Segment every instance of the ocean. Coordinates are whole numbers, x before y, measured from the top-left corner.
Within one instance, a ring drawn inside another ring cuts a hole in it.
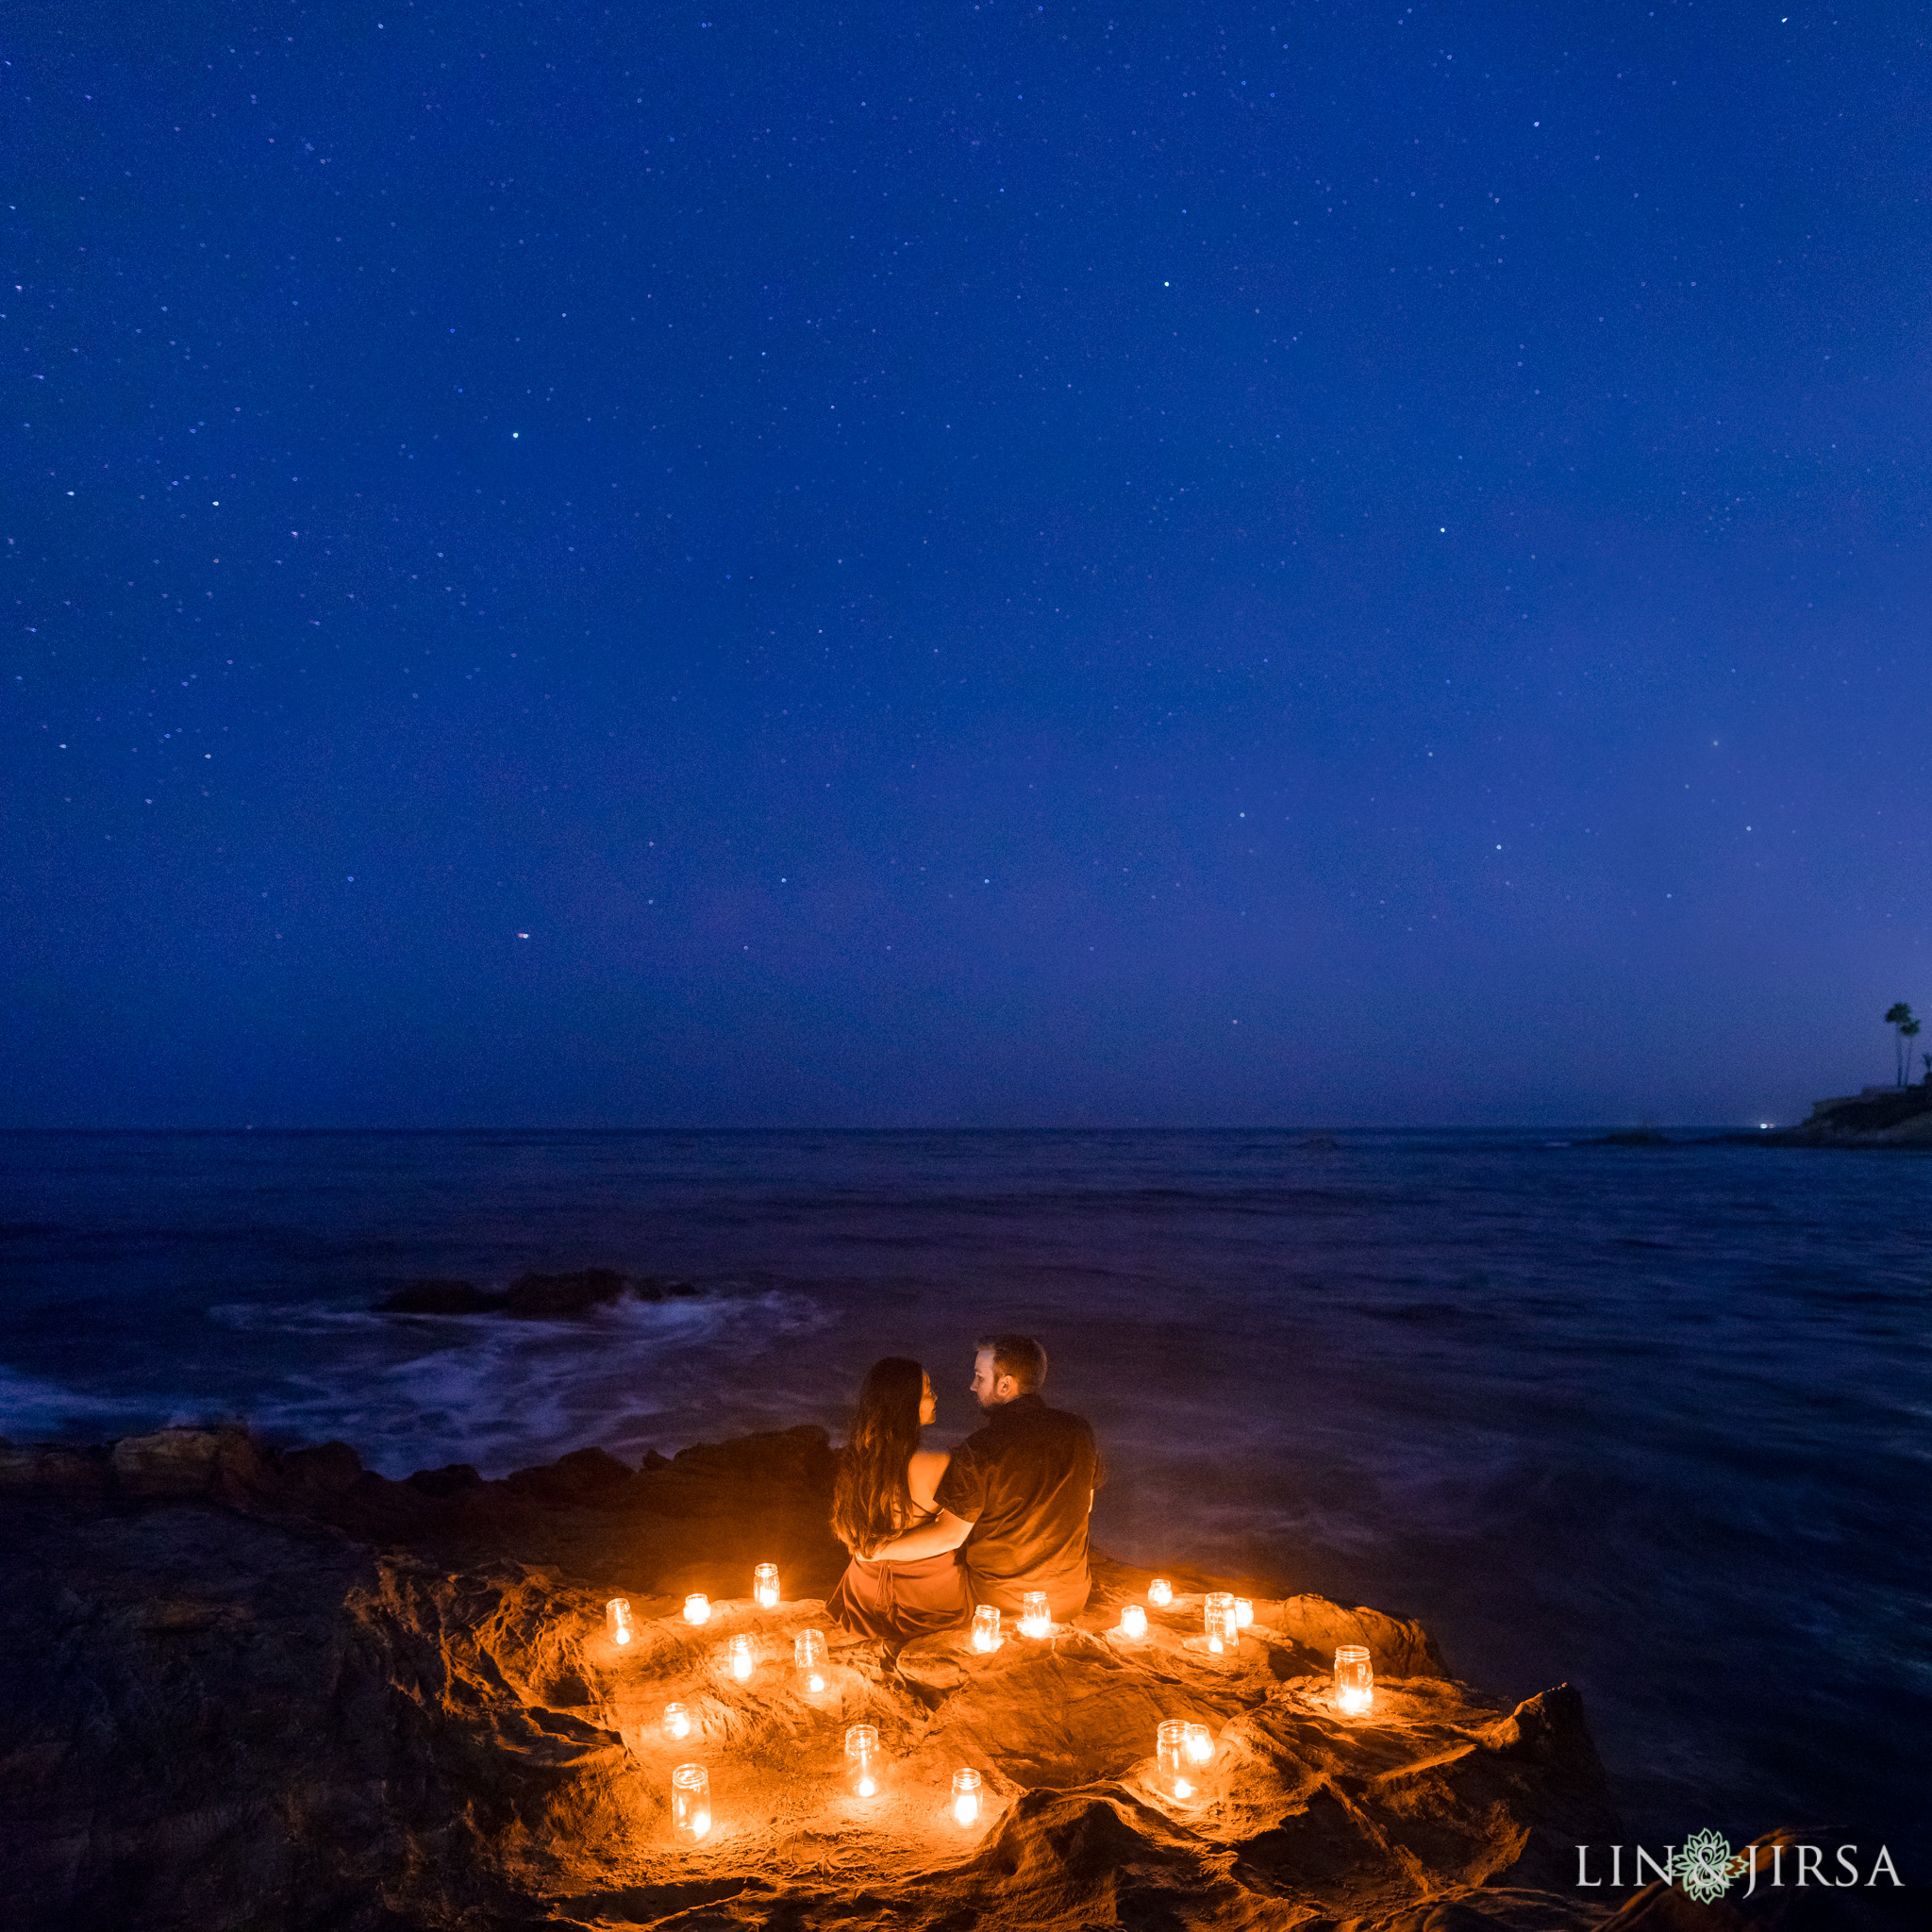
[[[1039,1132],[0,1134],[0,1436],[98,1441],[167,1423],[238,1416],[282,1442],[344,1439],[386,1474],[466,1461],[492,1477],[594,1443],[624,1457],[808,1421],[840,1435],[860,1374],[882,1353],[921,1357],[940,1392],[939,1443],[970,1432],[973,1340],[999,1327],[1036,1332],[1053,1358],[1047,1398],[1093,1421],[1111,1474],[1096,1507],[1095,1541],[1123,1559],[1235,1573],[1420,1618],[1459,1675],[1511,1700],[1566,1679],[1580,1688],[1633,1840],[1661,1845],[1709,1824],[1737,1842],[1778,1823],[1828,1826],[1870,1850],[1887,1841],[1908,1884],[1932,1879],[1924,1743],[1932,1733],[1932,1545],[1927,1424],[1932,1416],[1932,1167],[1923,1158],[1707,1144],[1616,1148],[1551,1133]],[[500,1288],[520,1273],[590,1267],[691,1281],[704,1295],[556,1321],[382,1315],[372,1305],[410,1277],[452,1275]]]

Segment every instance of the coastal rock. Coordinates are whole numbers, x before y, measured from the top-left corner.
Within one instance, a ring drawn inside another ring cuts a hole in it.
[[[1119,1634],[1120,1605],[1143,1599],[1146,1573],[1101,1560],[1090,1608],[1042,1641],[1014,1635],[987,1656],[948,1636],[894,1653],[830,1628],[822,1603],[843,1560],[824,1526],[835,1456],[809,1428],[699,1446],[637,1472],[594,1448],[493,1483],[460,1466],[395,1484],[367,1473],[345,1444],[282,1453],[233,1430],[169,1431],[94,1453],[7,1451],[0,1467],[26,1472],[0,1496],[0,1877],[12,1927],[363,1928],[773,1924],[855,1932],[1322,1925],[1378,1932],[1594,1925],[1606,1913],[1566,1887],[1575,1842],[1611,1842],[1617,1827],[1578,1696],[1563,1686],[1505,1710],[1452,1679],[1428,1635],[1410,1622],[1307,1596],[1255,1599],[1256,1623],[1227,1655],[1204,1649],[1199,1591],[1187,1586],[1137,1641]],[[1153,1726],[1166,1716],[1206,1724],[1214,1746],[1184,1796],[1156,1774]],[[670,1834],[669,1771],[685,1760],[708,1767],[714,1826],[693,1846]],[[1357,1719],[1335,1709],[1327,1663],[1337,1641],[1367,1642],[1378,1673],[1374,1710]],[[886,1749],[876,1794],[857,1798],[844,1782],[843,1726],[875,1724]],[[831,1640],[824,1689],[812,1692],[792,1669],[792,1638],[812,1626]],[[961,1827],[948,1806],[954,1770],[982,1772],[982,1815]],[[744,1596],[755,1560],[780,1564],[785,1601],[760,1611]],[[637,1635],[620,1647],[605,1632],[605,1599],[629,1598]],[[694,1628],[680,1614],[690,1590],[713,1598],[711,1621]],[[690,1736],[665,1734],[670,1699],[691,1709]],[[732,1674],[725,1645],[750,1641],[750,1675]]]
[[[1867,1089],[1858,1095],[1816,1101],[1809,1119],[1794,1126],[1751,1137],[1760,1144],[1852,1147],[1932,1147],[1932,1085],[1923,1083],[1906,1087]]]

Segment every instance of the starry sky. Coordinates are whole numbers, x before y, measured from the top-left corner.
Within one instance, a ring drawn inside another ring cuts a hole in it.
[[[492,0],[164,7],[22,0],[0,25],[4,837],[0,1125],[1752,1124],[1892,1075],[1891,1001],[1932,1005],[1928,30],[1922,8],[1641,4],[508,5]]]

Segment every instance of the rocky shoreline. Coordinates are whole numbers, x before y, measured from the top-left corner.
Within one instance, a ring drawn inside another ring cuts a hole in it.
[[[0,1878],[12,1927],[349,1928],[831,1925],[850,1928],[1327,1926],[1406,1932],[1605,1924],[1715,1928],[1745,1921],[1657,1886],[1605,1905],[1575,1890],[1576,1844],[1617,1842],[1616,1814],[1576,1691],[1559,1685],[1508,1710],[1452,1677],[1430,1637],[1411,1621],[1248,1585],[1257,1622],[1231,1656],[1203,1650],[1199,1593],[1216,1581],[1174,1571],[1175,1602],[1137,1643],[1118,1633],[1120,1605],[1145,1599],[1147,1574],[1101,1559],[1093,1602],[1072,1626],[979,1657],[951,1637],[892,1654],[826,1627],[822,1601],[843,1563],[824,1522],[836,1455],[817,1429],[749,1437],[629,1467],[593,1448],[492,1483],[462,1466],[391,1481],[365,1471],[346,1444],[281,1451],[233,1429],[175,1429],[91,1449],[0,1445]],[[1172,1716],[1207,1724],[1215,1751],[1187,1803],[1156,1779],[1154,1725]],[[698,1845],[679,1844],[667,1816],[674,1761],[708,1765],[716,1824]],[[1366,1644],[1377,1677],[1374,1711],[1351,1718],[1335,1708],[1328,1668],[1338,1642]],[[857,1801],[841,1780],[844,1724],[876,1724],[886,1752],[879,1794]],[[831,1639],[824,1690],[809,1694],[791,1666],[792,1636],[810,1626]],[[948,1778],[961,1765],[983,1774],[982,1815],[967,1830],[947,1812]],[[755,1561],[779,1565],[783,1601],[761,1610],[746,1600]],[[629,1598],[638,1635],[621,1649],[605,1631],[604,1603]],[[741,1682],[721,1663],[732,1635],[750,1640],[752,1674]],[[662,1707],[675,1697],[691,1710],[691,1737],[667,1738]],[[680,1615],[689,1591],[714,1601],[702,1629]]]

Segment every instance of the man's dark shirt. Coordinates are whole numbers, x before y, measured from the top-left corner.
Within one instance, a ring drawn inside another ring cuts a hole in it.
[[[1091,1586],[1088,1561],[1088,1523],[1092,1494],[1105,1478],[1090,1424],[1074,1415],[1048,1407],[1038,1393],[1029,1392],[990,1411],[984,1425],[955,1451],[936,1491],[938,1505],[974,1525],[961,1551],[973,1600],[1016,1613],[1027,1591],[1045,1591],[1056,1617],[1071,1616],[1084,1607]]]

